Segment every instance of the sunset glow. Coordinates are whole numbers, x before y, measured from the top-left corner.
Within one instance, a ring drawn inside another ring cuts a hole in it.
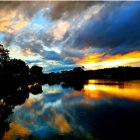
[[[123,66],[132,66],[136,67],[140,66],[140,40],[139,42],[140,34],[140,18],[138,13],[140,12],[140,3],[138,2],[128,1],[124,3],[122,2],[114,2],[108,1],[104,2],[84,1],[80,2],[76,1],[75,2],[71,1],[70,2],[60,1],[55,2],[47,1],[28,1],[30,2],[13,1],[9,3],[8,1],[3,1],[0,5],[1,6],[0,11],[0,40],[3,45],[9,49],[11,58],[15,58],[24,60],[29,66],[36,65],[43,67],[43,72],[56,72],[64,70],[70,70],[78,66],[84,66],[86,70],[93,69]]]
[[[88,56],[84,58],[78,62],[79,64],[85,66],[85,68],[90,69],[91,69],[108,68],[122,66],[139,66],[140,64],[140,51],[133,51],[135,52],[131,52],[124,54],[109,55],[99,54],[95,54]]]

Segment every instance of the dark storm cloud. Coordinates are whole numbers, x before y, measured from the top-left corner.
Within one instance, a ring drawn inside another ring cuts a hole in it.
[[[140,3],[138,2],[128,2],[124,4],[120,3],[119,2],[117,6],[116,4],[115,6],[116,2],[108,2],[110,3],[105,3],[104,7],[100,13],[97,17],[90,20],[85,24],[77,34],[77,35],[74,40],[75,40],[73,46],[80,48],[87,47],[87,45],[92,46],[96,48],[103,48],[108,49],[106,48],[114,49],[115,47],[114,53],[118,51],[117,50],[123,53],[128,51],[135,50],[140,50],[140,40],[139,42],[140,36]]]

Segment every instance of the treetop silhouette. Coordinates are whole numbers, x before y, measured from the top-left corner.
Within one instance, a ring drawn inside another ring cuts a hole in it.
[[[8,60],[10,58],[9,55],[9,50],[5,48],[1,43],[0,46],[0,61],[4,60]]]

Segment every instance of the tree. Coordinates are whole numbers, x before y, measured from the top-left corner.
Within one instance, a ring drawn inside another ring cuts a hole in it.
[[[30,69],[30,73],[34,75],[38,75],[42,74],[42,67],[40,67],[36,65],[32,66]]]
[[[4,48],[4,47],[1,43],[0,46],[0,61],[6,60],[6,62],[9,58],[9,50]]]
[[[23,61],[19,59],[10,59],[9,63],[7,65],[9,68],[12,73],[13,71],[13,74],[21,74],[19,75],[23,74],[21,75],[27,75],[29,72],[29,68],[24,61]]]
[[[77,73],[81,73],[85,71],[82,69],[84,69],[83,65],[82,67],[75,67],[73,70],[73,72]]]

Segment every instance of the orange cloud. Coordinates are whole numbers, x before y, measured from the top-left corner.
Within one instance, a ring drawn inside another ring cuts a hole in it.
[[[134,52],[130,52],[126,54],[122,54],[110,55],[105,55],[105,53],[96,53],[92,55],[88,56],[77,62],[79,64],[85,66],[85,68],[89,69],[93,69],[104,68],[110,67],[127,66],[136,66],[136,65],[140,66],[140,51],[132,51]]]
[[[21,15],[17,14],[17,12],[15,9],[14,11],[10,11],[8,14],[4,12],[1,12],[0,15],[1,19],[0,17],[0,32],[3,32],[14,33],[18,31],[28,25],[30,23],[27,21],[25,21],[23,15],[19,14]],[[15,19],[16,17],[16,21]]]

